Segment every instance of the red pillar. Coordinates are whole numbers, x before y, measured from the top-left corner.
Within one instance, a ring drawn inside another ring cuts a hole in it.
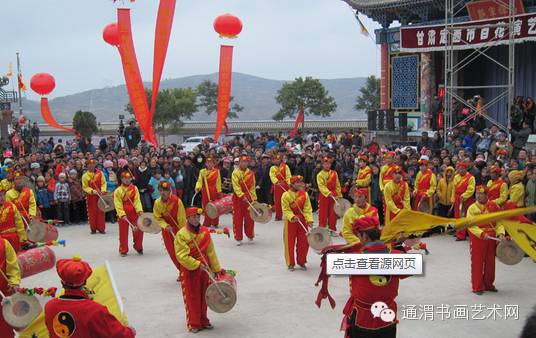
[[[380,89],[380,109],[389,109],[389,66],[390,62],[389,61],[389,57],[388,44],[384,42],[381,45],[381,66]]]

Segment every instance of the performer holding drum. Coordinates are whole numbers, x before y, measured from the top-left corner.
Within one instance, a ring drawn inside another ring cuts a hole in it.
[[[318,214],[319,226],[325,228],[328,224],[331,231],[336,231],[337,216],[335,212],[334,207],[338,199],[342,197],[340,181],[337,172],[331,169],[333,159],[327,156],[322,159],[323,165],[323,170],[318,173],[317,178],[317,185],[320,193],[319,196],[319,207]]]
[[[106,307],[90,299],[84,288],[87,280],[92,275],[92,270],[88,263],[80,259],[80,257],[75,257],[71,259],[63,259],[58,261],[56,265],[56,269],[65,290],[64,294],[47,302],[44,309],[46,326],[51,338],[62,338],[66,337],[81,338],[103,337],[126,338],[135,337],[136,332],[133,328],[124,326],[110,313]]]
[[[21,216],[15,205],[11,202],[6,201],[5,196],[6,192],[4,190],[0,190],[0,235],[10,243],[15,251],[18,252],[21,250],[21,244],[27,241],[27,237],[24,224]]]
[[[180,273],[182,289],[186,311],[187,327],[190,332],[196,333],[204,329],[213,329],[207,316],[207,306],[205,294],[210,282],[210,278],[208,274],[220,274],[221,269],[209,231],[206,227],[201,226],[200,221],[200,211],[196,208],[186,208],[187,224],[177,234],[175,238],[175,251],[176,257],[180,264]]]
[[[91,230],[91,234],[95,234],[97,231],[103,234],[105,233],[105,215],[103,211],[98,208],[98,202],[101,197],[106,194],[106,181],[102,172],[96,168],[96,161],[92,159],[87,161],[87,170],[82,177],[82,185],[83,189],[86,194],[87,211],[88,215],[88,221]]]
[[[6,192],[5,200],[9,202],[13,202],[17,208],[25,224],[26,228],[32,219],[36,217],[37,213],[37,209],[35,197],[33,190],[25,186],[25,177],[22,172],[14,172],[14,184],[13,188]]]
[[[355,186],[362,189],[365,189],[367,193],[367,202],[370,203],[370,186],[371,182],[372,172],[371,168],[367,164],[369,158],[365,155],[360,155],[358,159],[358,163],[359,169],[356,179]]]
[[[403,172],[401,167],[397,166],[393,170],[393,180],[388,183],[387,184],[384,189],[384,195],[386,208],[385,221],[386,225],[390,223],[402,209],[411,209],[410,200],[410,191],[409,187],[407,183],[403,178]]]
[[[490,179],[487,183],[488,192],[488,196],[489,200],[494,201],[497,205],[501,206],[505,203],[508,198],[509,190],[508,184],[501,178],[502,169],[497,165],[492,165],[490,168]]]
[[[256,190],[255,173],[248,168],[250,158],[246,155],[242,155],[239,159],[238,169],[237,167],[232,173],[233,195],[233,227],[234,237],[239,247],[242,243],[243,235],[244,231],[251,244],[254,240],[254,222],[250,215],[249,210],[257,199]]]
[[[309,247],[307,239],[307,233],[310,227],[313,223],[312,209],[309,196],[305,189],[305,184],[302,176],[294,176],[290,178],[290,189],[283,193],[281,200],[283,213],[285,222],[284,227],[285,258],[287,266],[290,271],[294,271],[296,262],[295,255],[296,250],[297,262],[303,270],[306,270],[307,255]]]
[[[202,192],[202,207],[204,211],[205,209],[203,226],[211,226],[218,227],[220,217],[212,218],[206,213],[206,205],[210,202],[219,199],[222,191],[221,182],[221,178],[219,169],[215,168],[216,162],[215,158],[209,155],[205,160],[206,169],[201,169],[195,188],[196,193]]]
[[[378,210],[368,202],[369,192],[368,188],[359,188],[355,187],[353,196],[355,201],[352,207],[347,210],[343,218],[343,224],[342,235],[348,244],[353,244],[359,242],[359,238],[357,237],[353,231],[353,225],[356,220],[363,217],[373,217],[378,218]]]
[[[493,224],[484,224],[477,226],[472,226],[468,228],[470,235],[471,276],[472,292],[478,295],[482,295],[484,291],[498,292],[494,285],[495,275],[495,262],[497,243],[496,239],[504,240],[505,230],[501,225],[496,226]],[[488,189],[484,186],[478,186],[476,189],[476,202],[471,205],[467,211],[467,217],[477,216],[481,214],[499,211],[500,207],[495,202],[488,199]]]
[[[8,191],[13,188],[14,184],[13,179],[14,171],[12,167],[8,167],[4,169],[3,168],[4,178],[0,182],[0,189],[6,191]]]
[[[120,255],[123,257],[127,256],[128,252],[128,240],[129,228],[132,228],[133,235],[134,249],[141,255],[143,255],[143,232],[138,229],[137,226],[138,216],[144,212],[141,204],[140,195],[137,187],[132,184],[132,176],[129,171],[123,171],[121,174],[121,180],[122,184],[114,190],[114,201],[115,207],[119,221],[119,240],[120,244],[119,249]]]
[[[433,196],[436,190],[437,184],[436,176],[429,167],[429,160],[427,156],[423,156],[419,161],[419,171],[417,174],[414,186],[415,187],[414,194],[414,201],[413,210],[418,211],[429,213],[431,214],[433,209]]]
[[[186,225],[186,215],[184,206],[180,198],[171,193],[171,187],[170,183],[166,181],[159,182],[160,197],[155,202],[153,209],[154,216],[162,228],[162,237],[167,252],[175,266],[179,271],[180,265],[176,257],[174,245],[175,236],[180,229]]]
[[[282,202],[281,200],[283,193],[289,189],[291,174],[290,168],[288,166],[283,160],[283,154],[276,154],[273,158],[273,164],[270,169],[270,179],[273,185],[273,197],[275,212],[275,220],[278,221],[282,220],[283,215],[282,206]]]
[[[12,295],[12,289],[19,286],[21,278],[19,265],[18,265],[16,253],[9,241],[0,236],[0,291],[6,296]],[[5,338],[13,338],[15,335],[13,328],[6,323],[3,316],[2,311],[0,311],[0,337]],[[0,296],[0,300],[4,299]]]
[[[467,171],[468,166],[465,162],[461,161],[456,165],[457,174],[454,178],[454,193],[453,198],[454,218],[461,218],[465,216],[465,214],[469,207],[474,201],[474,194],[476,183],[474,176]],[[467,234],[467,230],[460,230],[456,232],[456,240],[461,241],[466,240]]]

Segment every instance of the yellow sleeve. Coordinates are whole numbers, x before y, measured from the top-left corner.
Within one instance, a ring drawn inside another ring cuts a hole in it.
[[[404,205],[404,209],[408,209],[411,210],[410,194],[410,190],[409,186],[406,181],[405,184],[406,188],[405,191],[403,205]]]
[[[384,192],[384,196],[386,204],[388,210],[396,214],[401,211],[398,207],[397,207],[392,198],[394,191],[394,189],[395,185],[389,183],[391,183],[390,181],[385,187]]]
[[[196,191],[197,190],[201,190],[203,186],[203,180],[204,176],[206,173],[206,169],[201,169],[200,173],[199,171],[199,176],[195,186]]]
[[[216,190],[219,194],[220,193],[222,192],[221,183],[222,185],[221,180],[221,175],[219,170],[217,168],[218,172],[216,184]]]
[[[317,174],[317,185],[320,192],[324,197],[328,197],[331,193],[327,186],[326,182],[327,178],[326,172],[323,170]]]
[[[358,237],[354,234],[352,229],[353,227],[353,222],[357,216],[355,212],[353,207],[347,210],[343,218],[343,224],[342,235],[348,244],[352,244],[356,243],[360,241]]]
[[[420,170],[417,173],[415,180],[414,187],[415,193],[417,190],[417,188],[420,183],[420,182],[422,178],[422,174]]]
[[[499,198],[495,199],[495,202],[499,205],[501,205],[508,200],[509,191],[508,186],[506,183],[503,183],[500,188],[500,194]]]
[[[114,203],[116,211],[118,218],[120,218],[126,216],[126,212],[124,210],[123,206],[123,202],[124,190],[122,186],[118,186],[120,187],[117,187],[114,193]]]
[[[174,245],[176,257],[180,264],[185,268],[190,271],[196,270],[200,266],[201,262],[190,255],[190,248],[181,230],[176,234]]]
[[[370,172],[366,175],[364,179],[359,179],[359,171],[356,180],[356,186],[361,187],[369,187],[371,182],[371,176]]]
[[[133,202],[135,209],[137,213],[143,212],[143,208],[141,202],[140,194],[138,189],[135,185],[134,187],[135,187],[136,194],[135,192],[135,197]]]
[[[11,286],[16,286],[20,285],[21,279],[21,274],[17,258],[16,252],[8,241],[4,239],[5,248],[6,270],[6,274],[8,278],[8,284]]]
[[[523,206],[524,202],[524,188],[522,184],[514,184],[510,189],[510,201],[516,204],[518,207]]]
[[[253,177],[253,183],[250,189],[249,190],[250,195],[253,201],[255,201],[257,200],[256,187],[256,179],[254,174]]]
[[[211,271],[216,273],[221,271],[221,267],[217,256],[215,250],[214,245],[212,241],[212,239],[210,239],[210,243],[207,249],[207,255]]]
[[[289,186],[290,184],[290,179],[292,175],[292,174],[288,165],[286,165],[286,182]]]
[[[292,197],[289,192],[284,192],[281,198],[281,206],[283,214],[283,218],[288,221],[290,221],[295,215],[293,211],[290,206],[290,205],[292,201]]]
[[[276,166],[272,166],[271,165],[269,174],[272,184],[276,184],[279,181],[277,177],[277,172],[278,174],[279,168]]]
[[[474,193],[475,189],[475,185],[476,185],[474,176],[473,178],[472,176],[469,181],[468,187],[467,187],[466,191],[462,194],[462,198],[465,200],[466,200],[472,197]]]
[[[504,235],[506,234],[505,228],[502,222],[497,222],[497,223],[495,227],[495,232],[497,236]]]
[[[27,241],[27,235],[23,221],[19,211],[18,210],[14,205],[13,207],[14,213],[15,227],[20,241],[23,242]]]
[[[87,194],[92,194],[93,188],[92,190],[89,186],[89,177],[88,172],[87,172],[83,174],[82,179],[82,187],[84,191]]]
[[[306,192],[306,200],[305,202],[303,211],[305,219],[307,223],[312,223],[313,221],[312,208],[309,195]]]
[[[426,195],[429,197],[432,197],[434,194],[436,190],[437,186],[437,182],[436,175],[434,174],[432,174],[430,182],[430,186],[428,190]]]
[[[241,188],[240,179],[239,174],[240,176],[240,170],[237,169],[233,171],[232,176],[232,182],[233,190],[235,194],[238,198],[242,198],[244,197],[244,193]]]
[[[155,201],[153,209],[153,214],[156,220],[162,229],[168,228],[169,224],[164,220],[163,215],[164,217],[163,212],[165,211],[161,198],[160,198]]]
[[[467,217],[474,217],[480,215],[481,213],[480,209],[475,205],[477,204],[473,204],[468,208],[467,213]],[[480,227],[476,226],[472,226],[467,229],[472,233],[472,234],[478,238],[481,238],[483,232],[484,232]]]
[[[342,194],[340,181],[338,175],[338,174],[339,173],[335,172],[336,178],[336,191],[337,197],[342,197]]]
[[[437,185],[437,189],[436,191],[439,198],[441,199],[441,195],[442,197],[445,193],[446,195],[443,183],[442,184],[443,180],[444,179],[440,179],[440,180]],[[445,185],[446,187],[446,184]]]
[[[37,207],[34,193],[30,188],[29,208],[28,212],[30,217],[32,218],[36,217],[37,213]]]
[[[385,165],[381,167],[379,177],[379,186],[381,191],[383,191],[385,188],[383,180],[383,176],[384,176],[386,170],[386,166]]]
[[[186,217],[186,213],[185,208],[183,204],[181,199],[178,199],[179,206],[178,209],[178,224],[179,228],[181,228],[185,226],[187,222]]]
[[[453,180],[453,189],[455,190],[457,185],[460,180],[460,176],[456,174]],[[453,193],[451,199],[451,203],[454,204],[455,200],[456,193]]]
[[[101,173],[101,193],[106,193],[107,191],[107,185],[105,177],[103,173]],[[119,184],[121,183],[120,181]]]

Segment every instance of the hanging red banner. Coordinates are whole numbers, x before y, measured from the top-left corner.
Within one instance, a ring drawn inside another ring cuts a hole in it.
[[[217,141],[225,124],[229,109],[229,105],[231,93],[232,69],[232,62],[233,46],[222,45],[220,51],[220,65],[219,72],[218,95],[218,105],[216,125],[214,139],[214,143],[217,143]]]
[[[77,135],[79,135],[79,134],[76,130],[69,128],[63,126],[56,121],[51,112],[48,101],[48,98],[42,96],[41,101],[41,113],[44,120],[47,124],[54,128],[71,132]]]
[[[154,114],[159,88],[168,47],[173,23],[174,11],[175,13],[176,0],[160,0],[155,31],[154,55],[153,66],[152,98],[150,111],[151,127]]]
[[[294,137],[297,133],[299,126],[304,123],[304,108],[300,106],[300,110],[295,122],[294,128],[289,132],[289,135],[290,137]]]
[[[118,47],[120,52],[127,89],[134,114],[147,141],[157,146],[157,141],[152,124],[152,118],[150,114],[146,95],[138,64],[132,37],[130,10],[126,8],[118,8],[118,21],[119,37],[120,43]]]

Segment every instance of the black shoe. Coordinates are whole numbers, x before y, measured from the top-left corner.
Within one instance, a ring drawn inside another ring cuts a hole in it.
[[[466,238],[456,238],[456,241],[466,241]]]
[[[201,329],[195,328],[191,328],[189,331],[192,333],[197,333],[201,331]]]
[[[497,291],[498,293],[498,289],[497,288],[493,286],[492,288],[485,290],[487,291],[496,293]]]
[[[143,255],[143,250],[136,250],[139,255]]]
[[[307,271],[307,268],[305,264],[301,265],[300,264],[301,270]]]
[[[129,254],[125,253],[121,253],[120,255],[121,257],[125,257]]]
[[[101,234],[106,234],[106,232],[104,231],[99,231],[101,230],[97,231]]]
[[[91,230],[91,234],[93,235],[96,234],[96,230]]]
[[[475,291],[472,293],[475,293],[476,295],[480,295],[479,296],[484,294],[484,291]]]
[[[203,329],[212,330],[214,328],[210,323],[206,325],[205,325]]]

